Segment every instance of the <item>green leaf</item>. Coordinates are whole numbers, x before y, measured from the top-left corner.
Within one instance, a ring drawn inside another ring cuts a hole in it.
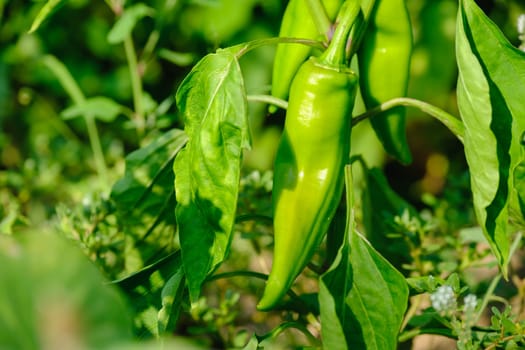
[[[153,8],[149,7],[142,3],[137,3],[125,9],[122,15],[116,22],[108,34],[107,39],[110,44],[117,44],[123,42],[131,33],[138,21],[147,16],[153,16],[155,11]]]
[[[507,229],[509,199],[513,185],[510,173],[519,161],[519,141],[521,133],[525,128],[523,113],[525,109],[525,100],[522,95],[522,88],[525,84],[525,54],[512,46],[497,27],[472,0],[461,0],[456,31],[456,53],[459,70],[457,91],[459,110],[465,126],[465,152],[471,175],[471,184],[477,218],[505,276],[509,257],[509,241]]]
[[[109,98],[100,96],[87,99],[81,103],[72,106],[62,111],[61,116],[66,120],[88,115],[95,117],[95,118],[105,122],[113,122],[117,116],[127,109],[126,107],[121,105]]]
[[[162,336],[165,332],[172,331],[180,311],[182,300],[182,293],[184,286],[184,279],[180,251],[175,251],[138,271],[130,275],[118,280],[112,281],[112,283],[118,285],[127,295],[131,302],[135,315],[135,326],[137,335],[142,337],[151,335]]]
[[[172,170],[174,158],[188,140],[183,130],[173,129],[158,137],[150,144],[133,152],[126,157],[126,168],[124,176],[114,184],[111,194],[116,206],[118,223],[127,236],[126,272],[131,273],[141,268],[153,260],[164,251],[172,251],[176,226],[173,210],[176,204],[173,188],[174,175]]]
[[[393,238],[387,236],[392,230],[395,216],[399,216],[406,212],[413,218],[418,218],[418,211],[413,207],[393,190],[381,170],[377,168],[365,169],[365,176],[366,186],[363,192],[363,222],[367,237],[373,246],[384,256],[398,268],[404,263],[411,261],[410,252],[409,248],[405,240],[401,237]]]
[[[358,232],[354,231],[341,248],[337,259],[327,272],[321,278],[319,296],[321,311],[322,335],[325,349],[375,349],[379,350],[396,349],[397,343],[397,338],[406,308],[408,299],[408,287],[402,275],[371,246]]]
[[[85,256],[78,247],[56,235],[39,232],[12,236],[0,235],[0,313],[0,344],[2,349],[57,349],[65,347],[79,349],[106,349],[117,342],[132,340],[132,322],[128,307],[123,297],[115,287],[107,284],[100,272]]]
[[[177,157],[174,164],[176,196],[177,202],[176,213],[184,266],[189,286],[191,301],[197,301],[202,283],[208,274],[223,261],[229,246],[237,202],[242,154],[242,148],[250,146],[247,112],[247,104],[242,74],[236,57],[231,51],[221,50],[216,53],[205,56],[192,70],[184,80],[177,91],[177,106],[184,116],[185,130],[189,137],[189,142]]]
[[[354,229],[353,208],[347,213],[347,223],[345,233],[345,238],[332,265],[320,278],[319,291],[323,345],[325,349],[375,349],[380,350],[397,349],[397,338],[408,302],[408,286],[403,276],[368,243],[365,238]],[[352,195],[347,193],[347,201],[351,207],[353,202]],[[347,183],[352,183],[351,179],[347,178]]]
[[[166,283],[163,288],[161,293],[162,307],[159,311],[158,316],[158,337],[167,334],[174,329],[175,324],[178,319],[181,309],[185,284],[184,272],[181,265]]]
[[[42,23],[59,9],[69,0],[49,0],[41,9],[35,18],[28,33],[32,33],[38,29]]]

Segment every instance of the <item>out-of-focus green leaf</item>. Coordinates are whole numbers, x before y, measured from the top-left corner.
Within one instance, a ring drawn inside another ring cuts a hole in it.
[[[42,59],[43,64],[53,73],[60,83],[66,92],[70,97],[76,104],[81,104],[85,101],[85,97],[83,93],[75,80],[65,65],[53,55],[45,55]]]
[[[177,200],[176,214],[179,231],[183,262],[189,286],[191,299],[194,303],[199,298],[201,284],[209,273],[223,261],[229,247],[237,203],[242,153],[242,148],[250,145],[247,115],[247,104],[242,74],[236,57],[231,51],[221,50],[216,53],[205,56],[192,70],[182,83],[177,92],[177,106],[184,116],[185,130],[189,137],[189,142],[176,158],[174,165],[176,194]]]
[[[138,21],[147,16],[153,16],[155,11],[153,8],[149,7],[142,3],[137,3],[125,9],[122,15],[116,22],[108,34],[107,41],[112,44],[117,44],[123,42],[131,33]]]
[[[222,43],[229,39],[239,31],[248,26],[252,18],[253,8],[259,1],[255,0],[245,0],[241,1],[235,0],[222,0],[220,1],[193,1],[185,7],[181,15],[180,22],[180,29],[183,33],[204,38],[207,42],[216,43]]]
[[[98,269],[85,257],[78,247],[55,235],[38,232],[14,236],[0,235],[0,313],[0,347],[7,349],[56,349],[60,348],[83,349],[107,349],[110,345],[123,341],[131,341],[131,319],[128,308],[122,297],[114,287],[106,284]]]
[[[176,52],[171,50],[165,49],[161,49],[158,53],[159,57],[165,59],[178,66],[184,67],[189,66],[195,62],[197,57],[194,53],[190,53]]]
[[[172,170],[174,158],[187,141],[187,137],[182,130],[174,129],[167,132],[148,145],[133,152],[126,157],[126,168],[124,176],[113,186],[111,196],[117,206],[117,217],[128,240],[129,245],[126,257],[126,271],[130,273],[141,268],[163,250],[171,251],[176,227],[173,209],[176,203],[173,188],[174,175]]]
[[[80,104],[74,105],[62,111],[61,115],[66,120],[89,115],[95,117],[95,118],[105,122],[113,122],[117,116],[127,109],[125,106],[121,105],[109,98],[101,96],[96,96],[98,97],[89,98]]]
[[[458,16],[456,35],[456,54],[459,70],[457,94],[460,113],[465,126],[465,152],[471,175],[471,181],[475,210],[478,220],[505,276],[509,255],[509,239],[507,230],[508,212],[508,205],[513,186],[511,171],[519,162],[521,133],[525,130],[523,87],[525,83],[525,54],[512,46],[497,27],[472,0],[461,0]]]
[[[29,31],[29,33],[32,33],[38,29],[42,23],[65,4],[69,0],[48,0],[46,4],[42,8],[37,15],[33,22]]]

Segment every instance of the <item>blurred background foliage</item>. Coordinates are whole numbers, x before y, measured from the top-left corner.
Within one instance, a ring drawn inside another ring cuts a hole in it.
[[[97,175],[85,122],[80,118],[65,120],[60,113],[73,103],[56,78],[43,63],[43,57],[48,54],[55,55],[66,66],[86,97],[105,96],[133,110],[131,82],[123,44],[109,44],[107,37],[123,7],[136,2],[70,0],[34,33],[27,34],[32,22],[43,5],[44,1],[0,0],[0,216],[3,230],[9,230],[14,224],[46,226],[58,203],[79,203],[94,195],[93,189],[104,190],[123,173],[123,156],[153,139],[163,130],[181,126],[173,100],[174,93],[180,81],[199,58],[215,49],[258,38],[276,36],[286,0],[156,0],[149,3],[154,12],[138,21],[132,33],[145,93],[145,130],[138,129],[132,115],[120,114],[110,121],[97,121],[104,157],[109,171],[105,189],[96,184]],[[409,110],[409,137],[415,161],[406,168],[387,159],[367,126],[359,127],[354,134],[354,150],[359,153],[365,151],[371,165],[384,165],[394,188],[417,203],[424,192],[441,193],[447,173],[466,171],[459,143],[440,125],[417,111]],[[409,95],[431,103],[457,114],[454,90],[456,79],[454,48],[454,28],[457,5],[456,0],[438,0],[426,1],[408,0],[413,21],[415,46]],[[284,116],[283,112],[268,116],[264,104],[249,103],[255,147],[244,157],[247,169],[270,169]],[[268,93],[274,48],[270,46],[252,52],[241,60],[248,94]],[[517,43],[516,18],[525,11],[523,2],[518,0],[484,0],[479,3],[513,43]],[[162,106],[162,113],[151,113]]]
[[[11,233],[31,229],[40,232],[60,230],[80,242],[87,253],[110,278],[117,278],[146,264],[145,257],[138,265],[125,258],[133,255],[116,223],[115,212],[119,211],[110,200],[111,187],[124,175],[126,155],[160,138],[166,131],[183,126],[175,106],[174,95],[179,84],[195,63],[206,54],[220,48],[255,39],[277,36],[286,0],[155,0],[144,3],[148,8],[136,24],[127,43],[135,54],[143,93],[141,100],[142,113],[138,113],[125,43],[112,43],[108,35],[125,8],[141,4],[137,1],[113,0],[69,0],[33,33],[28,33],[32,23],[46,1],[0,0],[0,233]],[[383,167],[390,183],[396,191],[420,209],[438,203],[434,198],[445,195],[458,208],[469,207],[468,173],[461,145],[445,127],[418,111],[410,109],[409,114],[408,137],[415,160],[410,166],[402,166],[386,157],[367,123],[361,123],[352,134],[352,149],[354,154],[363,154],[368,164]],[[414,28],[414,47],[408,96],[427,101],[458,116],[455,94],[457,74],[454,47],[457,0],[407,0]],[[250,101],[249,108],[254,147],[244,155],[246,174],[259,169],[263,178],[244,177],[248,184],[239,201],[244,213],[270,214],[267,180],[263,172],[272,168],[273,159],[284,120],[284,111],[268,116],[266,105]],[[103,155],[103,168],[99,164],[92,145],[92,136],[84,118],[78,118],[69,108],[76,105],[49,65],[52,55],[65,66],[86,98],[103,97],[113,102],[95,120]],[[248,95],[269,93],[271,72],[275,47],[265,46],[249,53],[240,60]],[[512,43],[518,45],[517,17],[525,11],[523,0],[484,0],[477,2],[504,32]],[[233,261],[249,260],[253,248],[259,254],[259,247],[247,246],[247,240],[236,240],[232,249]],[[237,295],[230,295],[213,315],[198,315],[193,318],[228,318],[228,310],[236,301]],[[250,222],[251,227],[242,232],[265,230]],[[457,212],[471,219],[471,213]],[[454,189],[447,195],[446,187]]]

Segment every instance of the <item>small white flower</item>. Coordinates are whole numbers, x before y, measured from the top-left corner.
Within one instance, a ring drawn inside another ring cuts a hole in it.
[[[464,307],[465,313],[469,313],[474,311],[477,305],[477,300],[478,302],[476,295],[472,294],[468,294],[464,299]]]
[[[437,289],[430,297],[432,305],[435,310],[439,312],[447,312],[455,310],[457,305],[456,302],[456,298],[453,289],[449,286],[445,285],[437,288]]]
[[[517,23],[517,30],[519,34],[524,35],[525,33],[525,14],[520,14],[522,15],[518,16]]]

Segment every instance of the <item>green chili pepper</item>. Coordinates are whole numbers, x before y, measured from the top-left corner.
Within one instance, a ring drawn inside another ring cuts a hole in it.
[[[279,44],[276,50],[272,75],[272,96],[287,100],[292,79],[303,62],[305,62],[312,53],[312,49],[308,46],[296,44]],[[323,37],[328,38],[328,33],[320,33],[316,25],[310,10],[305,0],[290,0],[285,11],[281,24],[279,36],[314,40]],[[322,4],[326,13],[322,15],[332,21],[335,19],[343,0],[322,0]]]
[[[412,49],[412,35],[409,14],[404,0],[376,0],[363,40],[358,51],[360,83],[363,99],[367,108],[372,108],[395,97],[406,96],[409,75],[410,61]],[[371,123],[377,135],[387,152],[403,163],[411,163],[411,154],[406,140],[405,121],[405,107],[396,107],[371,119]]]
[[[272,268],[263,297],[257,306],[261,310],[266,310],[275,306],[286,292],[312,256],[315,250],[323,238],[334,215],[341,198],[344,185],[344,167],[348,160],[350,151],[351,116],[358,83],[358,76],[345,65],[345,47],[348,34],[359,7],[354,5],[336,30],[333,41],[325,53],[319,58],[311,58],[302,64],[292,82],[283,135],[277,151],[274,170],[273,202],[274,218],[274,258]]]

